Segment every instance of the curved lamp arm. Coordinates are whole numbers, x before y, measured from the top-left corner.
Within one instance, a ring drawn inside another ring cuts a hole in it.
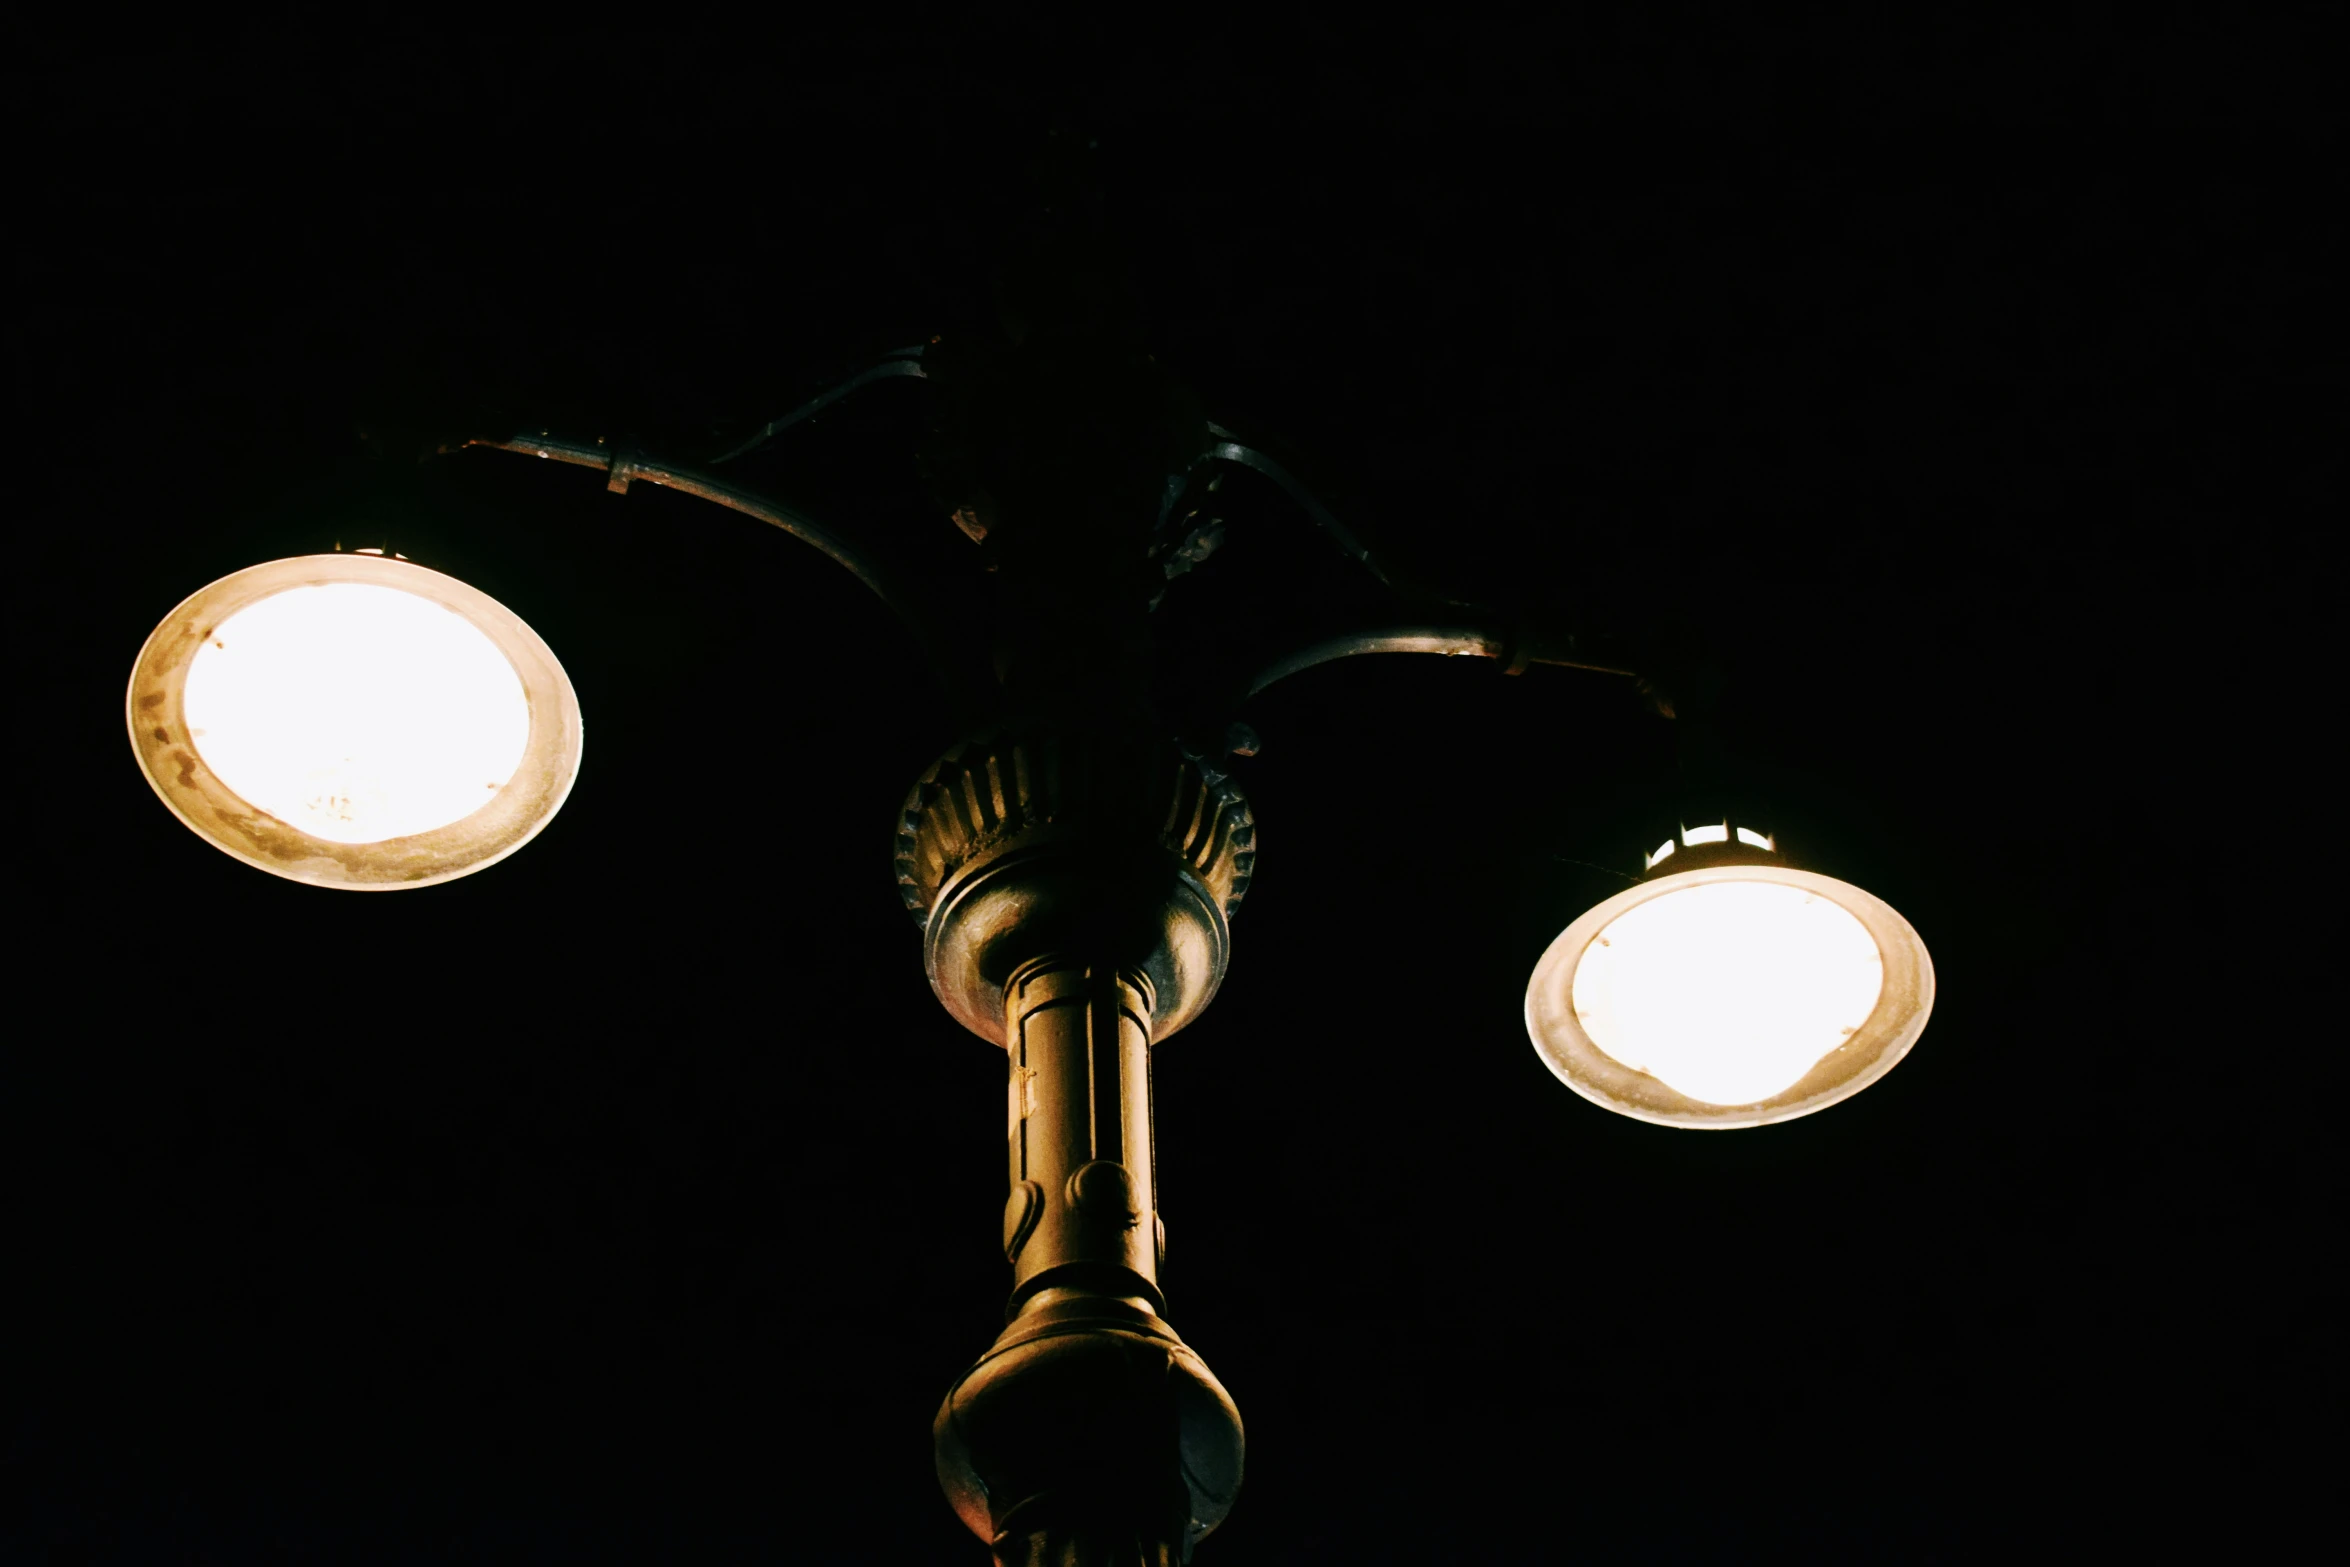
[[[1586,657],[1573,636],[1553,636],[1511,631],[1492,623],[1461,622],[1449,624],[1405,624],[1330,636],[1292,649],[1261,668],[1251,679],[1246,694],[1253,697],[1277,682],[1312,667],[1346,657],[1372,653],[1411,653],[1492,658],[1503,662],[1505,673],[1518,674],[1535,663],[1574,668],[1633,679],[1658,712],[1671,717],[1671,705],[1632,669]]]
[[[1210,461],[1250,468],[1270,479],[1288,495],[1340,552],[1368,571],[1384,585],[1395,585],[1371,553],[1295,476],[1266,454],[1239,442],[1231,431],[1210,421],[1204,426],[1216,442],[1182,471],[1170,476],[1160,508],[1159,524],[1163,527],[1193,472]],[[905,377],[929,379],[922,360],[927,344],[897,350],[788,413],[771,420],[741,442],[709,460],[710,467],[725,464],[758,449],[782,431],[809,418],[861,388],[886,379]]]
[[[1221,461],[1249,468],[1271,479],[1299,506],[1340,551],[1369,572],[1384,585],[1394,586],[1384,569],[1374,560],[1368,548],[1343,526],[1300,481],[1267,455],[1239,443],[1228,430],[1211,422],[1205,427],[1217,441],[1197,462]],[[1161,523],[1179,495],[1181,484],[1171,484],[1162,509]]]
[[[758,448],[783,430],[811,416],[863,386],[885,379],[905,376],[928,379],[921,360],[924,344],[899,350],[794,410],[768,422],[744,441],[710,460],[712,466],[729,462]]]
[[[680,491],[757,518],[815,547],[850,572],[903,616],[904,612],[871,566],[858,558],[845,542],[813,520],[772,500],[688,468],[658,462],[598,440],[594,444],[542,435],[532,437],[468,438],[441,449],[448,451],[478,446],[608,471],[608,490],[624,495],[633,481],[642,480]]]
[[[477,446],[607,471],[609,491],[624,495],[632,483],[641,480],[705,500],[760,520],[814,547],[857,578],[897,615],[923,650],[950,699],[967,715],[990,712],[996,700],[992,681],[982,679],[984,660],[954,657],[940,641],[934,619],[920,611],[913,595],[826,526],[768,497],[689,468],[661,462],[602,441],[584,442],[543,434],[505,438],[473,437],[443,445],[444,453]]]
[[[1304,484],[1271,457],[1239,442],[1233,432],[1210,421],[1204,427],[1216,442],[1179,473],[1170,476],[1160,508],[1159,524],[1163,527],[1193,472],[1208,462],[1224,462],[1258,471],[1282,489],[1339,550],[1386,586],[1395,585],[1367,547],[1329,512]],[[725,464],[758,449],[782,431],[809,418],[865,386],[893,377],[930,378],[922,362],[927,343],[897,350],[788,413],[771,420],[741,442],[709,460],[710,467]]]

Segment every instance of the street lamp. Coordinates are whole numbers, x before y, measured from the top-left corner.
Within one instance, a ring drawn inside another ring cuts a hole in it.
[[[930,656],[966,731],[916,782],[895,819],[894,872],[934,992],[953,1018],[1006,1051],[1004,1253],[1013,1276],[1004,1329],[947,1394],[933,1425],[938,1475],[955,1510],[1006,1564],[1178,1561],[1225,1517],[1241,1483],[1243,1432],[1235,1403],[1164,1318],[1152,1050],[1201,1014],[1225,976],[1232,919],[1255,871],[1256,820],[1224,763],[1255,748],[1237,709],[1272,683],[1337,657],[1405,652],[1490,658],[1513,675],[1541,663],[1638,678],[1604,650],[1403,584],[1281,465],[1204,417],[1089,282],[1085,236],[1060,227],[1004,291],[1003,334],[947,334],[889,356],[697,468],[543,430],[452,440],[603,471],[614,493],[649,481],[740,511],[811,543],[873,588]],[[142,649],[128,702],[133,748],[165,804],[214,845],[272,872],[332,888],[418,887],[484,867],[529,839],[560,805],[579,761],[579,708],[553,654],[512,613],[455,580],[379,554],[275,561],[222,579],[174,610]],[[1821,1109],[1879,1077],[1915,1042],[1932,1000],[1932,970],[1914,930],[1859,888],[1786,864],[1770,834],[1727,820],[1684,826],[1648,860],[1648,878],[1575,920],[1538,965],[1526,1004],[1534,1044],[1574,1091],[1611,1111],[1672,1125],[1753,1126]],[[980,555],[958,596],[988,601],[982,629],[823,523],[712,472],[860,387],[896,379],[925,382],[934,417],[918,457],[936,502]],[[1272,481],[1387,597],[1382,622],[1303,638],[1239,682],[1202,683],[1153,659],[1150,617],[1170,586],[1219,547],[1221,476],[1245,467]]]

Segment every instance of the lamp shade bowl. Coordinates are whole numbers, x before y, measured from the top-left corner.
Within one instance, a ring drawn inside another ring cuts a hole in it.
[[[370,552],[297,557],[260,564],[221,578],[185,600],[150,634],[135,663],[125,707],[131,741],[142,771],[166,806],[200,837],[244,863],[298,882],[359,891],[429,886],[487,868],[530,841],[560,809],[578,773],[583,729],[576,695],[553,652],[514,612],[471,585],[414,563]]]
[[[1577,1094],[1608,1110],[1658,1125],[1730,1130],[1788,1120],[1827,1108],[1876,1081],[1901,1060],[1922,1033],[1933,1003],[1934,978],[1930,955],[1914,928],[1887,903],[1850,883],[1780,863],[1767,850],[1735,861],[1658,874],[1587,910],[1551,944],[1534,969],[1525,1000],[1528,1033],[1546,1065]]]

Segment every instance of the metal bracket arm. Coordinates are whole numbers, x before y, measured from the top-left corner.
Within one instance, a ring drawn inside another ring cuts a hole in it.
[[[442,448],[446,451],[478,446],[606,471],[611,492],[625,494],[631,482],[642,480],[700,498],[753,517],[810,544],[850,572],[893,608],[903,612],[874,569],[831,531],[803,515],[768,498],[690,469],[658,462],[611,447],[602,439],[589,443],[541,434],[506,438],[473,437]]]
[[[1246,693],[1252,697],[1281,680],[1317,665],[1356,655],[1374,653],[1410,653],[1491,658],[1502,661],[1505,673],[1518,674],[1532,664],[1548,664],[1637,679],[1636,671],[1583,656],[1574,638],[1512,633],[1493,624],[1456,623],[1393,626],[1328,637],[1300,647],[1273,660],[1253,675]]]
[[[769,421],[747,439],[710,460],[712,466],[726,463],[757,449],[783,430],[806,419],[863,386],[894,377],[928,378],[921,361],[923,344],[898,351],[792,411]]]
[[[1368,547],[1343,526],[1299,480],[1267,455],[1239,443],[1230,431],[1211,422],[1205,428],[1218,440],[1198,461],[1220,461],[1249,468],[1272,480],[1294,501],[1345,556],[1362,566],[1384,585],[1394,586],[1385,570],[1373,559]],[[1162,507],[1162,524],[1182,486],[1173,483]]]
[[[561,438],[543,432],[506,438],[472,437],[442,446],[443,453],[477,446],[605,471],[609,490],[623,495],[635,481],[649,482],[750,516],[809,544],[856,577],[896,614],[928,657],[949,698],[970,715],[992,710],[992,687],[976,657],[962,657],[942,643],[936,620],[918,611],[913,596],[826,526],[771,498],[686,467],[657,461],[599,440],[590,442]]]

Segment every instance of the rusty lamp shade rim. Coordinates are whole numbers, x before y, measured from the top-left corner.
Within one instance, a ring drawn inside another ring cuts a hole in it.
[[[1885,901],[1845,881],[1780,864],[1732,863],[1652,877],[1596,905],[1572,922],[1547,948],[1531,976],[1524,1006],[1529,1037],[1547,1067],[1576,1094],[1606,1110],[1650,1123],[1684,1129],[1738,1129],[1789,1120],[1827,1109],[1880,1079],[1905,1057],[1925,1029],[1934,1000],[1934,970],[1925,943],[1908,921]],[[1852,1036],[1781,1093],[1751,1104],[1714,1104],[1687,1096],[1650,1074],[1619,1062],[1600,1048],[1578,1019],[1573,997],[1577,969],[1596,938],[1623,915],[1653,900],[1695,887],[1740,882],[1796,887],[1843,908],[1867,930],[1883,961],[1883,985],[1874,1007]]]
[[[125,708],[130,742],[143,775],[166,807],[199,837],[243,863],[291,881],[344,890],[395,890],[433,885],[487,869],[535,838],[567,800],[580,766],[583,732],[578,698],[558,659],[535,631],[510,609],[469,583],[400,558],[369,553],[332,553],[271,560],[224,576],[189,596],[163,618],[142,646],[131,673]],[[514,669],[528,707],[529,723],[521,763],[492,798],[472,814],[428,831],[367,843],[338,843],[312,835],[252,805],[229,788],[206,762],[189,731],[184,702],[186,680],[196,653],[216,628],[243,610],[294,588],[358,583],[398,590],[455,612],[493,644]]]

